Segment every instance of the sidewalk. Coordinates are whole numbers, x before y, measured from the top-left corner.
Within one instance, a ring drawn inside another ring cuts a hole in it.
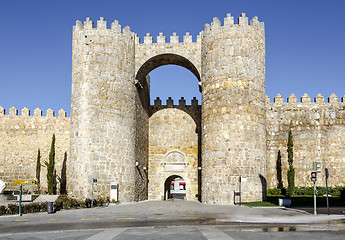
[[[335,215],[345,215],[345,207],[332,207],[331,205],[330,210],[330,214]],[[309,213],[312,214],[314,213],[314,208],[309,206],[299,206],[297,207],[291,207],[291,209],[304,211]],[[328,212],[327,207],[317,207],[317,214],[328,214]]]
[[[176,200],[174,201],[146,201],[135,203],[121,204],[119,205],[111,204],[105,207],[98,207],[91,209],[83,209],[65,210],[59,211],[53,214],[41,213],[25,214],[20,217],[17,215],[7,216],[0,216],[0,223],[15,221],[42,223],[49,221],[63,221],[64,223],[73,222],[97,221],[110,222],[134,222],[138,221],[143,222],[156,221],[185,221],[183,222],[194,221],[203,222],[210,221],[221,224],[229,223],[303,223],[320,222],[343,219],[345,218],[343,215],[320,215],[316,217],[306,212],[289,208],[253,208],[244,206],[224,205],[216,205],[202,204],[198,202],[190,201]]]

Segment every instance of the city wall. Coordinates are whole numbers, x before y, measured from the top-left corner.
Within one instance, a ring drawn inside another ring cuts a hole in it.
[[[333,94],[329,97],[327,103],[322,95],[318,94],[312,102],[310,97],[306,94],[302,96],[301,101],[297,101],[297,97],[292,94],[285,103],[282,96],[278,94],[274,99],[273,104],[267,97],[266,102],[267,155],[267,180],[268,188],[272,188],[277,187],[278,183],[277,176],[281,172],[283,186],[287,188],[287,172],[288,168],[287,155],[287,145],[288,133],[291,128],[294,142],[294,161],[293,165],[296,173],[295,182],[295,186],[313,186],[310,177],[313,167],[313,161],[321,162],[321,174],[318,173],[317,186],[325,186],[325,179],[324,168],[328,168],[330,176],[328,180],[329,186],[345,186],[345,179],[343,176],[345,169],[345,109],[344,96],[339,103],[338,97]],[[281,162],[281,171],[277,171],[277,162],[278,164],[278,170]]]
[[[300,101],[292,94],[285,102],[282,96],[278,94],[272,102],[266,97],[267,179],[267,188],[273,188],[278,186],[277,174],[281,176],[283,186],[287,187],[287,143],[288,133],[291,128],[294,141],[294,164],[296,175],[295,181],[297,186],[312,186],[310,175],[314,161],[320,162],[322,172],[318,176],[317,186],[324,186],[324,168],[328,168],[330,175],[328,180],[329,186],[345,186],[345,180],[342,175],[345,170],[345,107],[344,96],[339,103],[338,97],[333,94],[325,101],[324,97],[320,94],[315,97],[313,102],[306,93]],[[42,111],[36,108],[32,115],[27,108],[23,108],[19,115],[17,109],[13,108],[9,109],[8,113],[0,106],[0,179],[6,182],[7,186],[6,190],[18,190],[18,186],[13,184],[13,180],[35,179],[37,149],[41,150],[41,163],[48,160],[52,135],[56,133],[56,157],[57,193],[64,176],[62,172],[64,160],[68,169],[70,146],[70,119],[64,110],[59,110],[57,117],[51,109],[47,109],[46,116],[42,116]],[[161,186],[155,190],[155,184],[162,184],[163,180],[158,181],[162,166],[166,154],[170,151],[177,150],[183,152],[189,161],[188,167],[189,171],[197,173],[197,168],[200,163],[200,144],[195,144],[194,140],[201,141],[197,135],[200,124],[201,107],[194,98],[191,105],[185,105],[185,101],[182,97],[178,105],[174,105],[172,99],[168,99],[166,105],[162,105],[160,98],[155,100],[155,105],[150,106],[148,116],[150,116],[150,126],[142,125],[143,132],[150,128],[150,136],[145,137],[144,133],[138,136],[137,146],[144,146],[140,152],[142,159],[139,164],[136,180],[148,189],[150,199],[150,191],[161,191]],[[183,124],[184,128],[195,129],[184,132],[186,140],[178,144],[168,140],[177,133],[169,129],[177,128],[181,118],[185,120],[189,119],[188,124]],[[42,165],[41,176],[41,189],[46,192],[46,169]],[[38,189],[36,185],[23,187],[25,191],[34,192]],[[136,193],[137,200],[146,199],[142,194]],[[144,159],[149,154],[149,163]],[[151,179],[150,183],[145,182],[147,178]],[[281,170],[277,170],[277,166],[281,165]],[[193,189],[193,197],[197,191]],[[195,178],[200,180],[200,176]]]
[[[49,155],[53,133],[56,137],[56,142],[55,146],[56,150],[55,154],[57,182],[57,192],[60,193],[60,187],[65,188],[66,173],[65,170],[68,166],[70,146],[70,118],[66,116],[66,112],[62,109],[58,112],[58,116],[54,116],[53,110],[49,109],[46,112],[46,116],[42,116],[42,111],[38,108],[34,110],[34,114],[30,116],[30,111],[26,108],[22,108],[20,116],[15,108],[10,108],[7,115],[2,107],[0,108],[0,178],[7,183],[6,190],[19,190],[19,186],[13,184],[13,180],[36,180],[36,164],[38,149],[40,149],[41,155],[41,187],[43,193],[47,190],[46,177],[46,169],[44,166],[44,161],[49,161]],[[37,191],[37,185],[25,185],[22,190],[32,192]]]

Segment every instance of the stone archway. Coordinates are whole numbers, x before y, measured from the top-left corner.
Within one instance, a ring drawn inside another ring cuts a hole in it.
[[[156,55],[146,60],[140,67],[137,71],[136,74],[136,79],[140,81],[145,79],[148,74],[153,70],[161,66],[168,65],[177,65],[183,67],[192,72],[199,81],[200,81],[200,74],[196,66],[188,59],[180,55],[169,53],[166,53],[162,54]]]
[[[186,200],[200,200],[201,183],[200,179],[202,175],[197,171],[201,161],[201,152],[200,148],[201,144],[201,139],[200,126],[201,118],[195,119],[191,118],[188,113],[175,109],[175,113],[169,116],[170,122],[173,129],[177,129],[182,125],[188,128],[188,137],[193,138],[193,144],[178,144],[179,140],[168,140],[169,136],[179,136],[178,132],[170,131],[168,126],[163,132],[154,134],[160,138],[164,139],[162,146],[159,148],[157,144],[151,144],[154,140],[151,134],[153,129],[150,122],[157,117],[157,112],[153,114],[149,106],[150,98],[150,82],[149,73],[153,70],[161,66],[168,65],[177,65],[185,68],[194,74],[198,81],[201,82],[200,43],[190,43],[188,49],[180,46],[173,46],[168,49],[163,49],[157,45],[140,45],[135,54],[135,72],[136,84],[139,96],[138,101],[142,103],[137,105],[138,125],[143,126],[137,129],[140,131],[148,128],[149,136],[147,136],[149,142],[148,159],[148,199],[155,200],[160,200],[164,199],[164,181],[169,176],[183,172],[186,176],[185,180],[192,179],[190,187],[186,193]],[[169,171],[170,168],[176,168],[177,165],[163,166],[162,160],[164,155],[173,150],[178,150],[186,157],[186,163],[182,169]],[[185,125],[180,123],[185,121],[189,121]],[[163,123],[169,121],[161,120],[157,120]],[[136,141],[140,144],[142,137]],[[201,86],[199,83],[199,90],[201,93]],[[160,150],[155,150],[156,145]],[[162,126],[159,122],[157,126]],[[181,133],[180,136],[187,135]],[[148,121],[148,127],[147,125],[146,118]],[[175,116],[175,120],[171,117]],[[137,134],[141,136],[144,134]]]
[[[185,180],[185,183],[188,187],[185,192],[186,196],[186,200],[197,200],[198,188],[198,135],[196,132],[196,125],[193,119],[188,114],[181,110],[172,108],[169,108],[158,111],[150,117],[149,140],[148,185],[148,200],[163,200],[167,198],[167,178],[170,182],[174,179],[170,179],[171,176],[178,176]]]

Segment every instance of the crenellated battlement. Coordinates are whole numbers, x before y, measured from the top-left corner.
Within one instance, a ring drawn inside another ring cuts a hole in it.
[[[339,98],[333,93],[327,98],[327,102],[325,102],[325,99],[323,95],[319,93],[316,97],[315,97],[313,102],[311,101],[311,97],[307,94],[306,93],[301,97],[299,103],[297,97],[293,94],[292,94],[287,98],[286,102],[284,102],[284,98],[279,94],[275,95],[277,96],[273,98],[273,103],[276,104],[292,104],[301,103],[306,104],[310,103],[321,104],[338,104],[345,103],[345,95],[342,97],[340,102],[339,103]],[[266,104],[267,104],[271,103],[270,99],[266,94]]]
[[[137,34],[130,31],[130,27],[128,26],[127,26],[122,29],[120,24],[119,24],[118,20],[114,20],[111,24],[110,28],[107,27],[107,23],[102,16],[99,21],[98,19],[97,22],[96,28],[94,23],[91,18],[87,17],[83,24],[81,21],[77,20],[75,25],[73,27],[73,31],[74,33],[79,31],[86,30],[92,30],[90,29],[99,30],[108,30],[117,33],[126,35],[130,35],[134,34],[135,42],[139,44],[140,42],[140,38]],[[160,44],[167,43],[166,38],[166,37],[162,32],[157,36],[155,44],[156,43]],[[153,44],[153,38],[150,33],[147,33],[145,37],[144,36],[144,40],[143,44]],[[170,35],[170,43],[177,44],[175,43],[180,43],[180,39],[178,35],[177,35],[175,31],[171,37]],[[191,43],[193,42],[192,37],[188,31],[183,37],[183,43]],[[197,42],[201,42],[201,37],[199,34],[197,37]]]
[[[198,129],[201,127],[201,105],[199,105],[198,101],[195,96],[191,101],[190,105],[186,105],[186,99],[183,97],[181,97],[176,105],[175,106],[174,101],[171,97],[167,97],[165,105],[162,105],[162,101],[158,96],[154,101],[154,105],[151,105],[149,109],[149,115],[150,117],[157,112],[164,109],[171,108],[182,110],[192,117],[196,124]]]
[[[245,13],[242,13],[238,19],[238,24],[235,24],[233,16],[229,12],[224,19],[223,26],[220,20],[215,16],[210,24],[206,23],[203,31],[198,34],[196,38],[193,39],[193,37],[188,31],[181,39],[175,32],[170,36],[168,38],[161,31],[156,38],[156,42],[154,42],[153,37],[150,33],[147,33],[142,43],[140,42],[140,38],[137,34],[130,31],[130,27],[128,25],[122,29],[120,24],[119,24],[118,20],[114,20],[111,24],[109,29],[107,26],[107,21],[102,17],[97,21],[96,28],[94,23],[91,18],[87,17],[83,24],[80,20],[77,20],[75,25],[73,27],[73,33],[84,30],[89,30],[93,29],[98,30],[108,30],[117,33],[127,35],[134,35],[135,41],[138,44],[177,44],[181,43],[186,44],[197,43],[201,43],[201,40],[204,33],[207,33],[221,28],[234,27],[252,26],[264,32],[264,22],[260,22],[257,16],[254,16],[249,22],[247,18]],[[168,43],[167,39],[170,41]]]
[[[158,36],[156,38],[156,42],[153,41],[153,36],[149,33],[148,32],[144,38],[143,44],[147,45],[152,44],[180,44],[178,43],[186,44],[197,43],[201,43],[202,32],[199,33],[199,35],[197,35],[196,39],[193,40],[193,36],[188,32],[180,39],[180,36],[177,35],[176,32],[173,32],[173,36],[172,34],[168,39],[170,40],[168,43],[167,38],[161,31]],[[140,43],[140,38],[138,37],[137,43]],[[182,43],[181,41],[182,39]]]
[[[66,111],[62,109],[59,110],[57,116],[55,116],[55,112],[50,108],[46,110],[46,116],[43,116],[42,114],[42,110],[38,108],[37,108],[33,111],[33,115],[30,115],[30,111],[29,109],[25,107],[21,110],[20,114],[19,116],[18,111],[15,107],[11,107],[8,111],[8,115],[6,114],[6,110],[2,107],[0,105],[0,117],[9,116],[14,116],[33,117],[44,117],[51,118],[55,117],[62,118],[69,118],[67,117],[66,116]]]
[[[156,107],[159,106],[164,106],[169,107],[178,106],[182,107],[191,106],[200,106],[196,97],[193,97],[193,99],[191,99],[191,104],[189,105],[186,104],[186,99],[183,97],[180,98],[177,105],[176,103],[174,106],[174,100],[170,97],[169,96],[166,100],[166,104],[164,105],[162,105],[162,101],[159,97],[156,97],[155,101],[154,99],[154,105],[151,105]]]
[[[84,30],[93,30],[91,29],[98,30],[109,30],[115,33],[124,34],[122,35],[130,36],[136,33],[134,33],[130,31],[130,27],[128,26],[127,26],[122,29],[121,30],[121,26],[118,21],[119,20],[115,20],[111,23],[111,27],[109,28],[107,27],[107,23],[102,16],[98,21],[97,19],[97,23],[96,28],[94,24],[94,23],[90,17],[87,17],[83,24],[82,22],[78,20],[76,21],[76,25],[73,26],[73,33]]]
[[[140,45],[140,37],[136,33],[132,33],[129,26],[127,26],[122,29],[120,24],[119,24],[118,20],[114,20],[111,24],[110,28],[107,27],[107,23],[102,16],[99,21],[97,20],[96,28],[94,23],[91,18],[87,17],[83,24],[80,20],[77,20],[75,25],[73,27],[73,33],[84,30],[92,30],[90,29],[99,30],[108,30],[117,33],[121,34],[128,35],[134,34],[135,42]],[[161,31],[156,38],[156,42],[154,42],[151,34],[147,33],[142,44],[163,44],[168,43],[175,44],[180,43],[180,37],[174,32],[168,39],[171,41],[167,42],[167,38]],[[193,38],[188,31],[182,38],[182,43],[186,44],[193,43]],[[196,38],[195,42],[201,43],[201,37],[202,31]]]
[[[241,27],[250,26],[258,29],[263,32],[264,32],[265,28],[264,22],[259,21],[257,16],[254,16],[250,21],[249,23],[248,18],[245,13],[242,13],[238,19],[238,24],[235,24],[234,19],[234,18],[229,12],[225,18],[224,17],[224,21],[223,25],[222,25],[220,20],[216,17],[214,17],[212,22],[209,24],[207,23],[205,24],[203,33],[207,34],[208,33],[210,32],[219,30],[221,28],[237,27]]]

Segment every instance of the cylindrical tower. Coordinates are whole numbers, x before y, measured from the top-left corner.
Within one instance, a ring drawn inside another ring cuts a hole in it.
[[[239,192],[240,179],[241,175],[242,201],[255,201],[262,200],[266,186],[266,145],[265,122],[265,41],[264,24],[255,17],[248,23],[248,19],[243,13],[239,18],[239,23],[234,25],[234,19],[229,13],[224,20],[224,27],[217,18],[214,18],[211,26],[207,23],[203,32],[201,61],[202,71],[202,195],[202,201],[206,203],[217,203],[222,204],[234,202],[234,191]]]
[[[96,29],[91,19],[87,18],[83,25],[79,20],[74,27],[73,32],[72,79],[71,114],[71,150],[67,168],[68,194],[80,198],[91,198],[91,185],[93,177],[98,180],[94,185],[94,197],[100,196],[105,197],[110,195],[110,182],[118,182],[119,201],[124,202],[134,201],[135,171],[135,100],[134,55],[135,47],[134,35],[127,26],[121,31],[121,27],[116,20],[111,25],[111,29],[107,29],[106,22],[101,18],[97,23]]]

